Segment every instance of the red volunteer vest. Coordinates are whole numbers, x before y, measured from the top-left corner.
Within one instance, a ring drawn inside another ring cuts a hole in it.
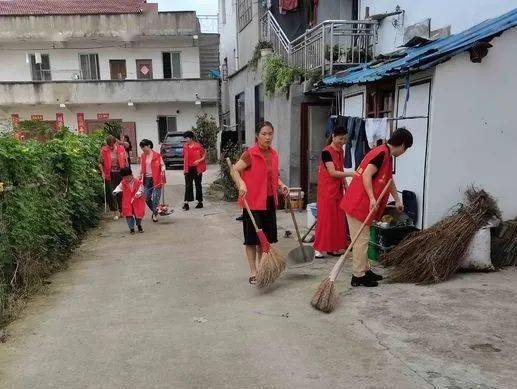
[[[258,144],[256,144],[247,150],[249,151],[251,158],[251,166],[242,173],[242,178],[246,185],[248,190],[246,198],[251,210],[267,210],[267,168],[266,161],[259,148]],[[278,170],[279,166],[277,152],[270,146],[272,174],[272,178],[276,188],[279,176]],[[275,207],[278,207],[278,194],[276,190],[274,192]],[[244,204],[241,198],[238,203],[244,208]]]
[[[103,160],[104,176],[105,174],[106,181],[110,181],[111,177],[111,150],[108,146],[104,146],[101,148],[101,152]],[[121,169],[127,166],[127,161],[125,155],[125,148],[121,145],[116,145],[117,154],[118,158],[119,166]]]
[[[318,183],[317,196],[318,200],[335,199],[339,201],[343,195],[343,179],[334,178],[329,173],[323,161],[321,161],[319,166],[318,175]],[[338,151],[334,149],[330,144],[324,150],[330,152],[334,166],[337,171],[344,171],[344,162],[343,164],[344,154],[342,149]]]
[[[384,160],[380,168],[372,181],[373,190],[376,200],[383,190],[385,186],[392,177],[392,160],[388,145],[381,145],[368,152],[357,169],[345,195],[342,200],[340,206],[348,215],[362,222],[364,222],[369,213],[370,200],[364,188],[362,174],[370,162],[378,155],[384,152]],[[380,203],[377,211],[371,220],[379,220],[382,216],[389,197],[389,193],[387,193]]]
[[[151,170],[153,181],[153,187],[160,188],[167,181],[163,177],[161,167],[161,154],[155,151],[152,151]],[[147,156],[144,152],[141,157],[141,174],[142,180],[145,179],[146,173],[146,162]]]
[[[195,161],[202,158],[205,153],[205,151],[201,144],[197,142],[193,142],[192,147],[188,147],[185,143],[183,146],[184,166],[184,172],[187,173],[191,164]],[[206,160],[201,161],[196,167],[198,174],[204,173],[207,169]]]
[[[130,184],[124,179],[122,179],[122,213],[124,217],[129,217],[134,216],[137,218],[143,218],[145,214],[145,198],[143,194],[140,198],[135,198],[136,192],[140,189],[141,185],[141,181],[137,179],[134,179],[133,189],[131,189]]]

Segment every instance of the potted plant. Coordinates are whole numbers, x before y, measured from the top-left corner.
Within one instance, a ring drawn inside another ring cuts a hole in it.
[[[265,57],[269,55],[273,54],[273,47],[271,43],[266,41],[262,41],[257,45],[259,45],[261,56],[261,57]]]

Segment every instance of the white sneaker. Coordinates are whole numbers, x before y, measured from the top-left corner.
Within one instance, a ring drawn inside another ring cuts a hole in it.
[[[117,221],[118,219],[119,221],[119,216],[117,215],[116,214],[113,218],[113,220]]]
[[[325,256],[325,254],[323,252],[315,251],[315,258],[324,258]]]

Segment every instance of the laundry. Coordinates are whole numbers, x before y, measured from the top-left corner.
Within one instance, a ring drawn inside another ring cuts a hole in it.
[[[352,150],[355,144],[354,156],[355,164],[356,167],[361,162],[366,154],[370,151],[370,147],[368,146],[365,128],[365,123],[363,119],[358,117],[348,117],[347,123],[348,137],[345,153],[345,168],[354,168],[354,165],[352,161]]]
[[[299,6],[299,1],[297,0],[280,0],[279,3],[280,8],[284,11],[292,11],[296,10]]]
[[[369,118],[365,120],[365,127],[366,135],[369,147],[372,148],[376,147],[379,140],[383,140],[387,139],[389,134],[388,129],[388,122],[386,117],[381,118]]]
[[[328,118],[325,130],[325,137],[328,138],[332,133],[334,129],[334,128],[341,127],[345,128],[347,130],[348,117],[343,116],[339,115],[332,115]]]

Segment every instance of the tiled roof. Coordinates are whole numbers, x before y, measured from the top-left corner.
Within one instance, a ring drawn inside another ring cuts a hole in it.
[[[146,0],[0,0],[0,16],[16,16],[39,15],[79,15],[110,14],[141,13]]]

